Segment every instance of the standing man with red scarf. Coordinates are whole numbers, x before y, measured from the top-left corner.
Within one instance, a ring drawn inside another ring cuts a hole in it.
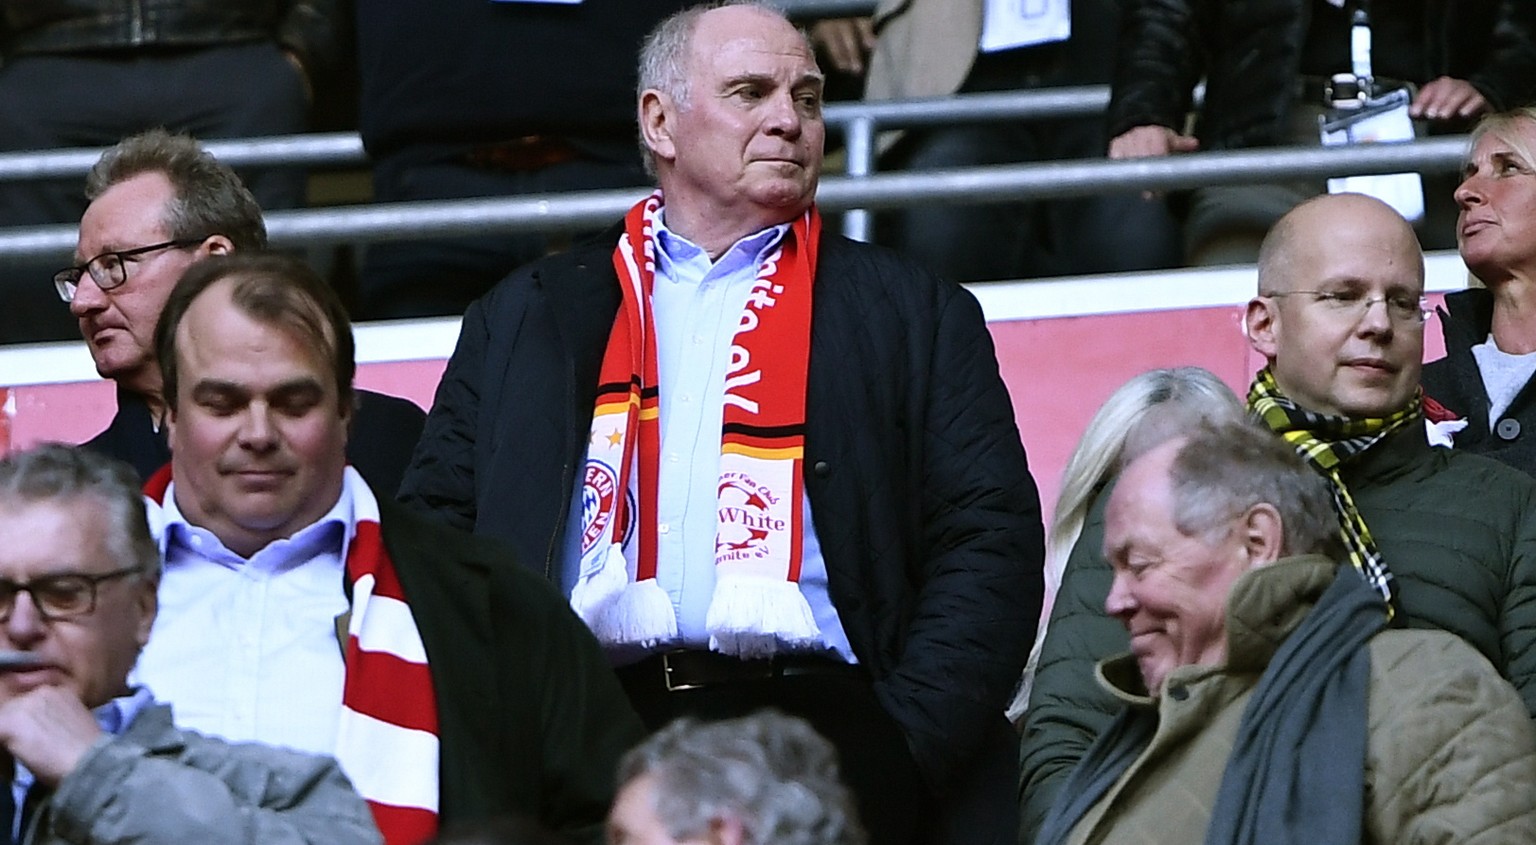
[[[973,297],[894,253],[826,233],[813,200],[822,162],[821,74],[806,41],[779,13],[753,4],[687,10],[658,26],[641,51],[640,136],[661,188],[595,244],[521,269],[470,308],[401,496],[461,527],[507,539],[564,590],[607,648],[634,705],[653,728],[680,714],[722,718],[770,705],[804,717],[836,744],[874,842],[1012,842],[1014,761],[1002,708],[1028,652],[1041,594],[1042,533],[1036,494],[981,312]]]

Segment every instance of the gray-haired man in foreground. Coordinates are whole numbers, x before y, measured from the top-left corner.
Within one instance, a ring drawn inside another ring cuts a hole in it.
[[[1131,653],[1099,662],[1099,682],[1122,703],[1119,714],[1068,778],[1035,841],[1041,845],[1093,842],[1333,843],[1536,842],[1536,736],[1520,697],[1483,656],[1455,635],[1440,631],[1387,629],[1388,605],[1343,555],[1326,481],[1306,468],[1285,441],[1247,425],[1231,424],[1167,442],[1133,461],[1121,474],[1107,506],[1103,549],[1115,575],[1104,607],[1129,633]]]
[[[149,532],[137,480],[128,466],[80,448],[50,445],[0,459],[0,650],[0,736],[9,788],[0,791],[0,828],[5,842],[46,843],[140,842],[145,843],[374,843],[380,840],[366,805],[331,759],[253,744],[235,745],[175,728],[170,707],[156,703],[149,690],[126,680],[156,617],[160,558]]]

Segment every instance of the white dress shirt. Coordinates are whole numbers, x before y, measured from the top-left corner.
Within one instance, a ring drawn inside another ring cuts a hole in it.
[[[291,537],[275,541],[246,559],[229,550],[211,532],[188,524],[176,505],[174,481],[164,497],[164,529],[159,539],[165,566],[159,591],[159,611],[149,643],[140,656],[133,680],[153,688],[158,699],[174,706],[178,725],[232,741],[254,741],[321,754],[333,754],[345,675],[335,618],[348,610],[344,562],[354,507],[347,488],[329,512]]]

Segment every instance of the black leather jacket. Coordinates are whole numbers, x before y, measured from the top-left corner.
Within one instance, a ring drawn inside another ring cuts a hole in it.
[[[334,56],[336,0],[0,0],[0,54],[7,58],[30,54],[63,54],[157,47],[199,47],[255,41],[274,41],[297,56],[310,72]]]
[[[1286,143],[1290,106],[1299,91],[1298,66],[1314,0],[1126,0],[1109,116],[1111,138],[1142,124],[1180,128],[1191,107],[1190,91],[1203,75],[1207,83],[1206,96],[1194,131],[1204,149],[1230,149]],[[1424,4],[1424,66],[1412,81],[1421,84],[1443,75],[1470,81],[1498,111],[1536,100],[1536,4],[1527,0],[1418,0]]]

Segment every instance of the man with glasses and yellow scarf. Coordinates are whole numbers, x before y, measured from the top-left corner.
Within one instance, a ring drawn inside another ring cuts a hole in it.
[[[1521,473],[1482,457],[1430,446],[1426,436],[1419,380],[1427,306],[1423,299],[1424,264],[1413,230],[1392,208],[1368,196],[1344,194],[1311,199],[1285,216],[1268,235],[1260,255],[1258,293],[1248,304],[1244,327],[1252,345],[1267,361],[1252,383],[1247,400],[1254,419],[1288,441],[1312,468],[1329,480],[1342,539],[1359,574],[1390,603],[1395,625],[1450,630],[1475,647],[1518,689],[1528,709],[1536,714],[1536,483]],[[1021,797],[1024,820],[1021,841],[1030,842],[1066,775],[1110,719],[1116,702],[1094,680],[1093,663],[1128,648],[1125,630],[1103,611],[1111,575],[1100,550],[1105,496],[1101,496],[1069,561],[1044,647],[1023,735]]]

